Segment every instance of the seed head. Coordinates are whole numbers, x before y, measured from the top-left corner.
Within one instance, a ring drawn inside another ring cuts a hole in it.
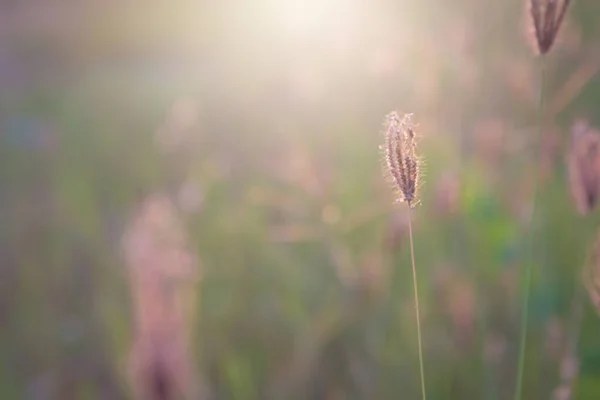
[[[553,45],[564,18],[567,9],[571,0],[529,0],[530,14],[538,52],[542,55],[547,53]]]
[[[575,124],[572,129],[572,142],[567,161],[568,165],[569,181],[573,198],[577,209],[579,213],[584,215],[590,213],[596,206],[600,199],[600,132],[592,128],[584,121],[580,121]]]
[[[398,192],[398,201],[406,202],[413,208],[417,203],[420,172],[420,160],[416,155],[416,141],[414,127],[411,121],[412,114],[407,114],[401,119],[396,112],[392,112],[386,117],[385,126],[385,143],[383,149],[385,164],[385,174],[389,176]]]

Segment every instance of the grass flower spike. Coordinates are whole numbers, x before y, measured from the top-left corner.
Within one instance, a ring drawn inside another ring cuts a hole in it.
[[[385,145],[384,152],[386,174],[391,178],[398,192],[398,201],[407,202],[409,206],[414,207],[418,202],[418,191],[420,175],[420,160],[416,155],[416,142],[414,128],[411,121],[412,114],[407,114],[401,119],[396,112],[393,112],[386,117]]]
[[[407,114],[401,119],[395,111],[386,117],[385,128],[385,144],[383,149],[385,161],[385,174],[389,176],[395,185],[398,193],[398,201],[408,203],[408,220],[413,280],[417,329],[418,346],[422,399],[426,400],[426,396],[421,335],[417,279],[414,254],[413,236],[412,232],[411,211],[418,202],[418,192],[420,173],[420,160],[416,155],[416,143],[414,127],[411,121],[412,114]]]
[[[551,48],[555,40],[562,23],[570,2],[570,0],[530,0],[529,5],[534,34],[538,52],[542,55],[546,54]]]

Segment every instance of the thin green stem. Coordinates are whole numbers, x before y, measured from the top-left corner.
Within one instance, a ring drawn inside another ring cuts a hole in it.
[[[535,166],[535,171],[533,185],[533,194],[531,214],[529,224],[527,256],[527,263],[525,269],[525,277],[523,283],[523,298],[520,339],[518,365],[517,380],[515,395],[515,400],[520,400],[522,392],[526,346],[528,325],[529,299],[534,258],[534,227],[536,219],[537,202],[538,194],[539,167],[540,159],[540,150],[543,127],[544,89],[544,79],[545,73],[544,56],[542,55],[540,59],[540,91],[538,104],[537,139],[534,144],[535,152],[534,160]]]
[[[418,294],[417,279],[414,255],[413,236],[412,232],[411,209],[411,205],[412,204],[408,203],[409,213],[408,211],[409,232],[410,244],[414,289],[415,303],[417,326],[418,347],[421,383],[422,399],[425,400],[426,396],[425,384],[423,360],[422,349],[422,344],[420,324],[419,303],[418,298]]]

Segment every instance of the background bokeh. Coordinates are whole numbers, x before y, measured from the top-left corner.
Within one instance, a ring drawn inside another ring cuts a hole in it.
[[[186,272],[168,270],[189,306],[173,330],[187,331],[186,369],[202,399],[419,399],[420,390],[406,204],[395,204],[393,190],[381,175],[382,124],[388,111],[412,112],[420,135],[419,150],[426,163],[421,205],[413,213],[428,399],[511,399],[516,378],[522,273],[534,170],[539,64],[531,45],[524,1],[410,0],[364,2],[349,0],[221,0],[1,0],[0,5],[0,399],[129,399],[135,386],[130,359],[142,327],[132,293],[143,293],[148,284],[128,263],[126,233],[145,200],[165,196],[154,211],[170,201],[182,225],[163,224],[185,239]],[[600,223],[595,213],[579,216],[571,198],[565,164],[573,124],[583,120],[600,126],[600,3],[593,0],[575,1],[546,63],[546,120],[541,147],[541,175],[524,399],[600,399],[600,321],[581,284],[581,270]]]

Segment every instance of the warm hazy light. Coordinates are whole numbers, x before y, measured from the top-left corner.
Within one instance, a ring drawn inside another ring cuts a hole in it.
[[[291,32],[299,34],[313,32],[324,25],[329,12],[327,3],[311,0],[307,1],[287,0],[283,0],[277,3],[277,10],[279,19],[284,28],[289,29]]]
[[[355,6],[352,2],[337,0],[278,0],[273,3],[272,8],[273,17],[282,29],[294,35],[303,36],[309,36],[332,33],[335,30],[343,29],[348,32],[338,32],[336,33],[347,34],[357,22],[355,16]]]

